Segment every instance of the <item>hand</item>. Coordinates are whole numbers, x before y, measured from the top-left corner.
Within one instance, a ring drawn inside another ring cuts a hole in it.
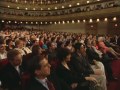
[[[72,89],[75,89],[77,87],[78,83],[75,83],[71,84]]]
[[[91,81],[95,83],[98,83],[96,79],[93,77],[85,77],[86,80]]]

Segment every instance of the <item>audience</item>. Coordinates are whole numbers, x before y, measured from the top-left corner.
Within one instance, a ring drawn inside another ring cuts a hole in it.
[[[25,30],[21,29],[23,30],[10,30],[0,31],[0,80],[2,84],[1,83],[3,89],[14,90],[40,90],[38,89],[46,90],[81,90],[79,89],[88,90],[92,88],[92,90],[99,90],[97,89],[103,90],[107,90],[106,85],[106,80],[112,80],[110,81],[117,80],[117,78],[113,76],[113,73],[111,68],[110,63],[120,58],[119,49],[120,51],[119,42],[119,36],[113,36],[113,37],[108,35],[104,36],[99,35],[85,34],[77,33],[57,32],[43,31]],[[29,80],[23,85],[22,81],[26,81],[26,78]],[[29,74],[29,77],[24,74],[25,73]],[[48,85],[51,84],[52,89]],[[44,81],[48,80],[50,83]],[[1,66],[5,66],[3,67],[1,69]],[[7,60],[7,62],[3,61]],[[25,78],[21,78],[23,77],[27,77]]]

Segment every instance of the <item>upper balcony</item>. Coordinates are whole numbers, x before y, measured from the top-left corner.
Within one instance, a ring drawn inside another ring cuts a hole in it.
[[[119,16],[120,14],[120,1],[118,0],[111,0],[104,2],[94,3],[82,5],[78,5],[74,7],[72,7],[61,9],[59,8],[51,10],[43,10],[45,9],[41,10],[33,10],[29,9],[32,7],[23,9],[17,8],[12,8],[11,6],[7,7],[5,7],[1,6],[0,13],[0,19],[9,20],[27,21],[56,21],[67,20],[71,20],[90,18],[99,18],[105,16],[103,17]]]

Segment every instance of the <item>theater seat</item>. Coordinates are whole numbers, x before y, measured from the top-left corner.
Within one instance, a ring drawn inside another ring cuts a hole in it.
[[[6,65],[8,64],[8,60],[7,59],[3,59],[1,60],[0,61],[0,70]]]
[[[119,79],[116,81],[109,81],[108,84],[108,90],[120,90],[120,60],[114,60],[111,64],[113,72],[114,77],[117,77]]]

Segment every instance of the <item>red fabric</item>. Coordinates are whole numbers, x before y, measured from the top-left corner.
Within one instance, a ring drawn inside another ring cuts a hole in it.
[[[1,69],[6,65],[8,64],[8,60],[6,59],[2,59],[4,60],[0,60],[0,69]]]
[[[55,90],[54,85],[51,83],[53,82],[51,82],[47,80],[46,80],[49,90]]]
[[[113,64],[111,64],[114,76],[118,78],[118,81],[112,81],[108,82],[108,90],[120,90],[120,60],[116,60],[111,63]]]

